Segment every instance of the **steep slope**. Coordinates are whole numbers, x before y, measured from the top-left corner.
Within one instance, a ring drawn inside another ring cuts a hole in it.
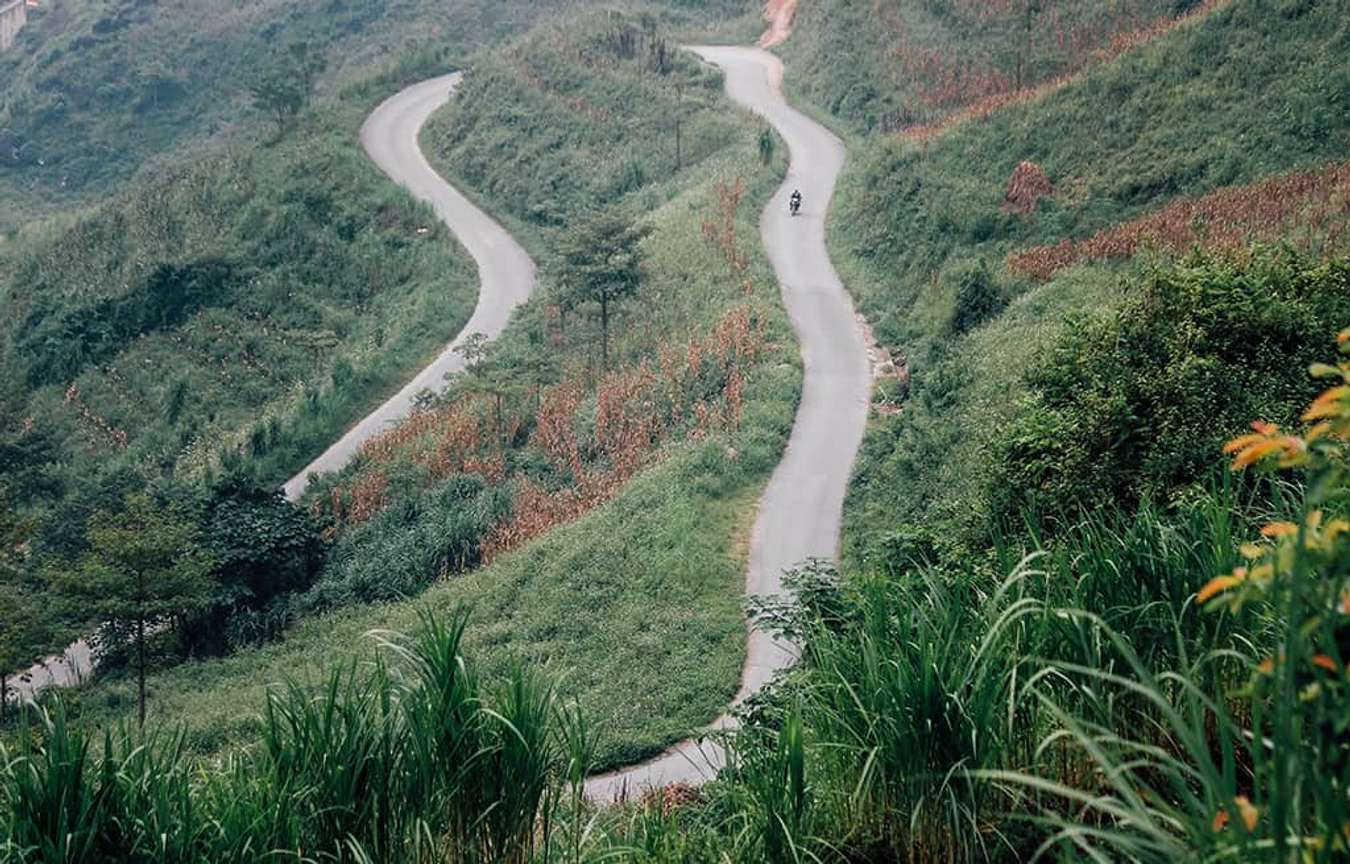
[[[803,2],[799,11],[796,36],[786,49],[793,63],[790,85],[852,129],[863,131],[896,131],[936,122],[977,104],[1006,99],[1018,93],[1089,67],[1131,45],[1158,24],[1222,3],[1203,0],[1080,0],[904,2],[889,0],[841,0],[831,3]]]
[[[44,521],[43,538],[78,538],[87,514],[156,477],[199,478],[226,453],[247,454],[258,476],[281,482],[444,345],[469,316],[475,291],[472,267],[428,209],[390,186],[360,150],[354,135],[364,108],[378,101],[374,89],[344,105],[318,110],[279,144],[206,160],[79,217],[5,245],[0,254],[0,362],[4,370],[0,435],[5,448],[0,480]]]
[[[1230,208],[1245,200],[1239,188],[1290,169],[1317,169],[1350,153],[1350,68],[1343,60],[1350,38],[1344,3],[1282,3],[1236,2],[1182,28],[1160,35],[1037,100],[1008,107],[918,143],[897,136],[880,139],[865,148],[844,180],[832,240],[862,309],[874,321],[878,337],[908,363],[913,398],[899,417],[881,421],[871,438],[851,506],[850,552],[875,551],[886,536],[936,517],[979,522],[977,505],[989,468],[988,435],[1011,418],[1022,390],[1021,376],[1058,331],[1065,311],[1110,307],[1119,301],[1120,259],[1060,273],[1043,285],[1005,267],[1004,258],[1015,251],[1080,238],[1159,210],[1171,202],[1231,187]],[[1322,198],[1290,203],[1289,236],[1318,243],[1334,225],[1304,231],[1298,217],[1343,219],[1326,210],[1325,195],[1335,195],[1333,174],[1323,172]],[[1019,171],[1037,175],[1046,186],[1018,203]],[[986,302],[957,296],[971,279],[988,286]],[[1011,300],[1007,313],[986,327],[978,326]]]
[[[112,192],[144,165],[175,165],[188,152],[229,140],[251,140],[264,132],[267,116],[251,107],[250,87],[283,61],[291,44],[305,43],[324,68],[316,83],[321,100],[392,62],[418,55],[443,63],[458,61],[484,45],[496,43],[576,4],[555,0],[400,0],[374,3],[361,0],[326,0],[321,4],[291,0],[254,0],[223,5],[212,0],[162,3],[151,0],[61,0],[39,5],[14,48],[0,56],[0,229]],[[743,15],[746,5],[738,0],[684,0],[675,8],[726,17]]]

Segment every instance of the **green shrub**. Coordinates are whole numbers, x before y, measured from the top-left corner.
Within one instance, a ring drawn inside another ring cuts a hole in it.
[[[994,517],[1015,522],[1025,510],[1056,519],[1104,504],[1129,509],[1146,497],[1165,502],[1206,473],[1222,443],[1256,417],[1273,422],[1288,422],[1313,393],[1302,370],[1317,357],[1325,334],[1350,318],[1350,258],[1322,264],[1288,253],[1256,250],[1249,260],[1223,260],[1197,255],[1176,266],[1158,268],[1120,310],[1105,316],[1079,315],[1071,321],[1046,356],[1025,376],[1031,393],[1017,419],[994,443],[989,498]]]
[[[977,263],[959,268],[954,278],[955,286],[954,308],[946,329],[954,335],[963,334],[998,315],[1007,304],[1006,294],[995,281],[986,261],[982,260]]]
[[[554,817],[567,782],[585,774],[588,752],[579,728],[561,705],[551,683],[513,668],[497,682],[482,679],[460,651],[467,616],[459,611],[447,622],[426,613],[416,636],[383,632],[384,657],[373,671],[355,668],[334,670],[318,695],[295,683],[268,693],[255,746],[224,761],[198,765],[184,754],[184,736],[144,736],[125,727],[106,735],[100,747],[68,722],[60,703],[19,730],[16,751],[0,750],[0,860],[70,862],[173,862],[258,860],[523,862],[530,859],[541,815]]]

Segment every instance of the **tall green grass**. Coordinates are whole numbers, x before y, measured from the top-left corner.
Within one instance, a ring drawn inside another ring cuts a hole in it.
[[[1238,563],[1237,538],[1270,511],[1254,506],[1237,485],[1219,483],[1183,513],[1148,507],[1138,512],[1095,511],[1052,540],[1008,542],[985,567],[919,563],[900,571],[840,579],[827,567],[813,567],[794,575],[795,605],[762,610],[761,620],[804,644],[802,665],[747,713],[746,724],[728,739],[729,767],[700,804],[657,820],[640,810],[595,848],[627,840],[673,850],[693,860],[766,861],[838,860],[966,862],[1021,861],[1058,845],[1060,828],[1091,831],[1100,819],[1076,803],[1056,802],[1053,790],[1087,789],[1104,796],[1090,755],[1072,744],[1065,722],[1125,741],[1127,730],[1141,730],[1156,751],[1178,717],[1199,723],[1200,737],[1176,737],[1178,752],[1216,745],[1214,718],[1116,689],[1142,668],[1178,668],[1187,674],[1164,678],[1168,700],[1188,695],[1211,704],[1242,682],[1243,657],[1270,644],[1262,631],[1236,627],[1231,615],[1202,616],[1190,600],[1199,580]],[[1211,758],[1215,777],[1238,776],[1251,759],[1218,748]],[[1174,850],[1186,844],[1184,832],[1171,822],[1162,826]]]
[[[483,681],[460,651],[468,615],[459,612],[447,620],[427,614],[417,637],[378,633],[385,650],[373,670],[337,669],[318,693],[291,683],[268,693],[258,744],[215,764],[185,759],[181,737],[143,738],[128,728],[107,734],[99,747],[70,725],[59,703],[20,731],[18,746],[0,762],[0,860],[56,862],[147,861],[393,861],[526,862],[535,852],[540,815],[565,801],[564,790],[585,775],[587,752],[574,714],[565,708],[550,682],[517,668],[501,680]]]
[[[1302,492],[1287,488],[1278,508],[1253,505],[1236,484],[1219,484],[1187,511],[1096,512],[1052,541],[1002,551],[1013,564],[957,572],[948,563],[844,580],[820,564],[793,575],[797,601],[764,610],[760,618],[803,644],[802,664],[746,710],[741,728],[727,734],[728,768],[703,792],[668,790],[601,813],[580,801],[580,785],[594,761],[595,730],[554,684],[511,665],[488,681],[463,656],[467,619],[425,617],[416,636],[377,632],[382,651],[371,665],[333,671],[320,691],[290,685],[269,691],[255,745],[206,763],[184,756],[181,737],[139,738],[126,729],[93,746],[56,710],[22,733],[0,772],[0,848],[14,860],[151,860],[802,862],[846,860],[926,862],[1292,860],[1282,838],[1297,838],[1313,860],[1336,860],[1326,829],[1346,819],[1337,716],[1290,689],[1255,698],[1242,685],[1297,625],[1279,598],[1241,613],[1202,614],[1190,593],[1203,580],[1242,561],[1236,542],[1259,522],[1303,512]]]

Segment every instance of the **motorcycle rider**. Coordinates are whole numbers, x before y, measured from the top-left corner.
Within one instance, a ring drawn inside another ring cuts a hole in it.
[[[792,214],[796,215],[800,209],[802,201],[802,196],[799,190],[794,189],[790,197],[790,209]]]

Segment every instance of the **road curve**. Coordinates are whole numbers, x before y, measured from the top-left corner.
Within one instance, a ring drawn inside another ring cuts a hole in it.
[[[536,266],[522,247],[499,225],[448,184],[428,164],[419,146],[419,132],[430,115],[448,100],[462,79],[460,72],[417,83],[390,97],[373,111],[362,127],[359,140],[370,157],[385,174],[431,205],[476,261],[481,284],[474,313],[454,341],[395,395],[363,419],[283,487],[287,498],[295,502],[303,493],[312,474],[338,470],[346,464],[367,440],[410,413],[415,396],[423,390],[440,390],[446,375],[462,370],[465,362],[456,349],[467,336],[480,332],[493,339],[499,335],[514,309],[528,298],[535,285]],[[63,652],[6,679],[6,690],[21,701],[50,686],[68,687],[90,676],[95,660],[86,641],[80,639]]]
[[[825,241],[826,213],[846,154],[842,142],[826,129],[788,106],[781,93],[782,65],[774,55],[754,47],[697,47],[690,49],[724,70],[729,98],[764,117],[787,142],[791,155],[788,177],[761,214],[761,233],[797,337],[804,365],[803,391],[787,448],[761,499],[751,538],[747,594],[764,595],[782,594],[782,572],[810,558],[837,559],[843,503],[855,456],[862,439],[869,409],[871,379],[868,356],[850,298],[831,265]],[[699,784],[713,776],[725,763],[725,754],[715,742],[691,739],[677,744],[653,760],[592,778],[586,784],[586,797],[601,803],[629,798],[651,788],[674,783]],[[739,704],[797,658],[793,648],[753,629],[748,636],[747,658],[735,704]],[[802,192],[804,205],[798,218],[788,215],[787,198],[794,187]],[[711,729],[731,729],[735,720],[727,714],[715,721]]]
[[[286,497],[294,502],[302,496],[312,475],[344,468],[364,443],[410,413],[417,394],[424,390],[440,391],[447,375],[463,370],[464,360],[457,349],[468,336],[479,332],[494,340],[502,331],[514,309],[530,296],[536,281],[536,267],[524,249],[498,224],[442,179],[429,165],[419,145],[419,132],[431,114],[448,100],[463,78],[458,72],[412,85],[386,100],[366,119],[359,136],[368,155],[385,174],[411,191],[418,199],[428,202],[476,261],[481,285],[475,310],[457,337],[434,360],[386,402],[365,417],[283,486]]]

